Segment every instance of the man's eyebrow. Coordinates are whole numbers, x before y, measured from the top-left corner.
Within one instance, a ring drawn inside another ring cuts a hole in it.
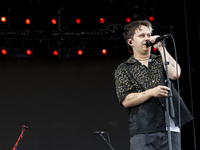
[[[151,35],[151,33],[141,32],[143,33],[138,33],[138,35],[146,34]]]
[[[137,34],[140,34],[138,35],[145,34],[144,32],[141,32]]]

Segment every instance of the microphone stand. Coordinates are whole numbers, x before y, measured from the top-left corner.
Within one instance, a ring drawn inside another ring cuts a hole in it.
[[[26,128],[27,130],[26,125],[25,127],[23,124],[21,133],[19,137],[12,150],[17,150],[17,148],[18,144],[21,139],[22,137],[23,139],[23,135],[25,131]]]
[[[112,150],[114,150],[114,149],[111,145],[111,144],[109,136],[107,132],[104,132],[107,134],[109,141],[109,143],[102,134],[101,132],[100,135],[105,142],[109,145]]]
[[[169,115],[170,113],[168,112],[171,112],[171,117],[174,118],[175,116],[173,102],[172,97],[171,86],[171,82],[169,78],[169,74],[168,69],[169,62],[167,62],[166,58],[165,45],[166,47],[165,38],[160,42],[162,43],[163,51],[164,58],[165,62],[166,75],[167,79],[167,85],[170,89],[169,93],[169,97],[165,97],[166,107],[167,114],[166,115],[166,125],[168,133],[168,142],[169,150],[172,150],[172,142],[171,138],[170,123],[170,115]],[[169,106],[170,104],[170,108]]]

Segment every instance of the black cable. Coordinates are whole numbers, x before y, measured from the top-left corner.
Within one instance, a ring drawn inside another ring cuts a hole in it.
[[[108,140],[108,141],[110,144],[111,146],[111,143],[109,135],[106,131],[105,133],[107,134]]]
[[[192,86],[191,71],[190,60],[189,45],[188,35],[187,24],[187,19],[186,8],[186,4],[185,0],[183,0],[184,6],[184,16],[185,26],[186,40],[187,50],[188,62],[188,66],[189,80],[190,90],[191,106],[193,118],[194,118],[194,112],[193,99],[192,90]],[[193,134],[194,144],[194,148],[195,150],[197,149],[196,144],[196,138],[195,123],[193,119]]]
[[[114,149],[111,144],[110,140],[109,135],[106,131],[105,133],[107,134],[108,138],[109,141],[108,142],[102,134],[101,132],[100,135],[105,142],[109,145],[112,150],[114,150]]]
[[[179,121],[178,125],[180,129],[180,145],[179,146],[181,150],[181,119],[180,104],[180,87],[179,83],[178,70],[178,64],[177,53],[175,41],[173,36],[170,34],[170,35],[172,39],[175,53],[176,66],[176,70],[177,82],[177,87],[179,96],[178,97],[178,109]]]

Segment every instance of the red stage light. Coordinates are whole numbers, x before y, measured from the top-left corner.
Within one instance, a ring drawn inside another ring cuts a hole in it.
[[[104,18],[100,18],[100,20],[99,20],[101,24],[105,23],[105,22]]]
[[[2,16],[4,17],[1,17],[1,22],[4,22],[2,23],[6,22],[6,17]]]
[[[25,22],[25,24],[29,25],[30,23],[30,19],[26,19]]]
[[[158,51],[157,50],[157,49],[153,47],[152,50],[154,52]]]
[[[53,53],[54,56],[57,56],[58,55],[58,51],[56,50],[54,50]]]
[[[26,52],[27,55],[31,55],[32,53],[33,52],[29,49],[27,49]]]
[[[130,23],[131,22],[131,18],[127,17],[126,20],[127,23]]]
[[[132,51],[128,50],[128,53],[130,54],[134,53]]]
[[[149,21],[154,21],[154,17],[152,16],[150,16],[149,19]]]
[[[51,22],[51,23],[55,25],[57,23],[56,19],[52,19]]]
[[[82,55],[83,54],[83,50],[78,50],[77,54],[78,52],[78,55]]]
[[[2,49],[1,51],[2,55],[6,55],[7,54],[7,50],[6,49]]]
[[[76,19],[76,24],[80,24],[81,23],[81,19],[79,18]]]
[[[102,54],[105,55],[107,54],[107,49],[102,49]]]

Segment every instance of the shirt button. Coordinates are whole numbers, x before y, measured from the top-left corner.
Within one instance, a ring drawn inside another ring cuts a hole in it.
[[[156,81],[152,80],[152,84],[153,83]]]

